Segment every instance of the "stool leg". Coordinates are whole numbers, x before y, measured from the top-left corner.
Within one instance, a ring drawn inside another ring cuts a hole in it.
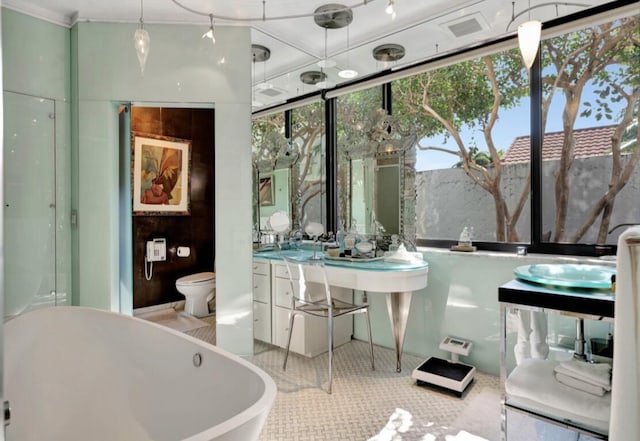
[[[368,336],[370,349],[371,363],[372,370],[375,370],[374,357],[373,347],[372,340],[372,334],[371,330],[370,317],[368,309],[364,309],[364,313],[366,317],[366,320]]]
[[[328,321],[329,343],[329,374],[328,393],[331,394],[332,390],[332,372],[333,350],[333,317],[331,309],[329,312]]]
[[[291,339],[293,327],[294,323],[295,313],[296,312],[292,311],[290,313],[289,325],[287,342],[285,355],[283,365],[283,370],[286,370],[286,368],[290,347]]]

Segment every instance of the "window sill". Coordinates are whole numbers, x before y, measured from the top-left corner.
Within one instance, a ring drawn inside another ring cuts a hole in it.
[[[602,258],[583,256],[575,256],[561,255],[532,253],[522,256],[512,252],[484,251],[466,252],[452,251],[446,248],[432,247],[417,247],[417,251],[427,255],[436,256],[440,255],[457,256],[473,258],[486,258],[498,260],[520,262],[524,265],[536,263],[571,263],[608,265],[615,266],[615,260],[611,260],[611,257]]]

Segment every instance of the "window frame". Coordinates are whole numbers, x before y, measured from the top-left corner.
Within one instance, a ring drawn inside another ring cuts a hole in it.
[[[543,135],[541,108],[542,96],[541,47],[530,71],[530,119],[531,185],[530,189],[531,219],[530,242],[473,242],[479,250],[503,252],[514,252],[520,247],[525,246],[530,253],[588,256],[598,256],[617,253],[617,246],[582,243],[542,242],[542,159],[541,150]],[[392,114],[392,82],[402,70],[398,71],[387,70],[359,81],[355,81],[335,89],[328,98],[325,90],[316,93],[324,103],[325,110],[326,168],[326,179],[327,191],[325,217],[326,226],[329,231],[335,231],[338,224],[337,171],[337,135],[336,131],[337,99],[340,89],[348,90],[372,82],[383,88],[381,107]],[[635,0],[616,0],[606,4],[587,9],[543,24],[543,32],[547,31],[551,34],[558,35],[572,31],[564,28],[570,27],[574,29],[589,26],[589,21],[594,22],[605,14],[609,15],[620,14],[629,15],[626,7],[636,4]],[[451,54],[445,55],[405,69],[409,72],[417,72],[416,68],[424,70],[436,63],[452,59],[482,49],[490,50],[505,43],[517,44],[516,37],[509,36]],[[456,238],[449,239],[416,239],[416,245],[422,247],[448,248],[457,243]],[[290,113],[292,108],[298,107],[294,98],[286,103],[285,118],[287,127],[285,129],[289,134],[291,121]],[[309,96],[305,95],[301,101],[307,100]],[[265,109],[258,113],[264,115]]]

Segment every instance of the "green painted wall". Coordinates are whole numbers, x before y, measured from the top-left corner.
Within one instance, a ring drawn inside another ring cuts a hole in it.
[[[216,238],[217,254],[226,258],[217,260],[217,281],[218,341],[220,346],[240,354],[252,353],[251,216],[250,86],[251,73],[250,31],[245,27],[218,27],[216,31],[217,43],[213,48],[201,39],[201,28],[197,26],[165,25],[148,25],[151,45],[145,76],[141,77],[133,44],[135,24],[79,23],[69,29],[3,9],[3,60],[6,89],[32,95],[54,98],[61,103],[60,112],[63,116],[56,121],[64,150],[59,158],[66,167],[58,172],[66,178],[63,196],[68,205],[64,211],[68,217],[72,209],[78,212],[78,225],[68,243],[73,246],[73,288],[75,304],[120,311],[119,261],[120,257],[118,187],[119,156],[117,106],[118,102],[175,103],[181,105],[214,104],[216,109],[215,146],[216,150],[215,187]]]
[[[71,158],[71,93],[70,65],[71,53],[69,29],[2,8],[2,17],[3,90],[30,97],[46,98],[54,101],[55,115],[55,138],[50,141],[55,144],[56,208],[56,291],[66,299],[60,303],[70,303],[72,298],[77,301],[71,278],[72,271],[71,236],[73,232],[70,224],[72,175]]]

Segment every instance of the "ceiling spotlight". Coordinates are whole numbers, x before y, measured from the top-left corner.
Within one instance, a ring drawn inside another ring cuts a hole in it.
[[[388,62],[394,62],[399,60],[405,56],[405,49],[402,45],[396,44],[383,44],[373,49],[372,54],[375,60],[387,63]]]
[[[202,38],[209,38],[213,41],[211,43],[215,45],[216,41],[214,34],[213,15],[214,14],[209,14],[210,22],[210,26],[207,32],[205,32],[202,36]]]
[[[352,69],[344,69],[340,71],[339,70],[338,74],[341,78],[350,79],[357,77],[358,73],[358,72]]]
[[[395,6],[395,1],[393,0],[389,0],[387,5],[385,9],[385,12],[390,15],[391,15],[392,19],[395,19],[396,15]]]
[[[300,74],[300,81],[305,84],[312,85],[316,85],[321,82],[325,81],[327,77],[325,73],[321,71],[306,71]]]

